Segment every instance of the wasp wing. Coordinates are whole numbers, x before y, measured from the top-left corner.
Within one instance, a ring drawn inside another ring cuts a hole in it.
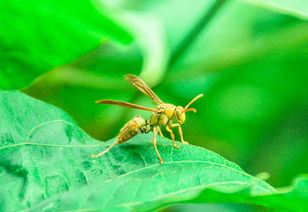
[[[134,104],[120,101],[114,100],[102,99],[104,100],[97,100],[96,103],[101,104],[105,104],[116,105],[129,108],[145,110],[154,112],[158,112],[158,110],[153,108],[150,108]]]
[[[151,89],[143,80],[136,76],[131,74],[127,75],[125,75],[125,80],[126,80],[131,84],[142,92],[146,95],[148,96],[154,101],[159,104],[163,104],[163,102]]]

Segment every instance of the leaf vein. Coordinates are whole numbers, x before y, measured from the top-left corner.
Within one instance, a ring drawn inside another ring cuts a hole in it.
[[[203,161],[173,161],[171,162],[165,162],[163,165],[173,164],[186,163],[200,163],[209,164],[211,165],[223,167],[223,168],[228,169],[243,175],[253,178],[253,176],[248,174],[244,172],[231,167],[226,166],[226,165],[213,162]],[[119,178],[127,176],[132,174],[137,173],[144,170],[152,168],[159,166],[163,166],[161,165],[163,164],[156,164],[149,166],[134,170],[118,176],[111,179],[105,180],[105,182],[109,182],[114,180],[115,178]]]
[[[50,124],[57,122],[62,122],[64,123],[72,126],[83,132],[80,128],[72,123],[62,119],[58,119],[56,120],[52,120],[44,122],[41,123],[33,127],[29,132],[26,138],[26,141],[24,142],[28,142],[28,141],[30,137],[34,131],[42,126]]]

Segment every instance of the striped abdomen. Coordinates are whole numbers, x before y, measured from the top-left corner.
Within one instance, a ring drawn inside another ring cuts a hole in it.
[[[136,116],[125,124],[121,129],[119,134],[117,138],[119,144],[123,143],[135,136],[139,133],[147,133],[150,131],[150,127],[149,123],[140,116]]]

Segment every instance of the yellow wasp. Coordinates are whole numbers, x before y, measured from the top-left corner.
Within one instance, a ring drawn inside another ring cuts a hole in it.
[[[151,116],[149,121],[144,119],[140,116],[135,117],[124,125],[113,144],[106,149],[102,152],[96,155],[91,155],[91,157],[98,157],[106,153],[116,144],[120,144],[130,139],[139,133],[147,133],[152,130],[153,132],[153,144],[158,158],[161,164],[163,160],[160,155],[157,148],[156,141],[156,136],[158,132],[163,137],[160,126],[165,126],[167,131],[169,132],[172,139],[173,146],[176,148],[180,148],[175,142],[175,137],[173,132],[171,128],[177,127],[180,137],[182,144],[188,144],[188,142],[184,141],[181,125],[183,125],[186,119],[185,112],[192,111],[196,112],[196,109],[192,108],[187,108],[195,101],[203,96],[203,94],[199,94],[188,103],[184,108],[181,106],[177,106],[168,103],[164,103],[151,89],[144,81],[135,75],[130,74],[125,76],[126,80],[158,104],[157,108],[150,108],[130,103],[119,101],[113,100],[109,100],[105,99],[96,101],[96,103],[103,104],[110,104],[125,107],[144,110],[151,111],[154,113]],[[178,123],[173,123],[174,120]]]

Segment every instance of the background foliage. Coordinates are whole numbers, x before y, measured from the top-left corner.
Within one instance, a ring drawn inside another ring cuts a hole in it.
[[[187,121],[183,128],[186,140],[195,145],[202,146],[219,154],[241,166],[244,170],[253,175],[267,171],[271,176],[267,181],[276,188],[289,185],[294,177],[302,173],[308,173],[307,157],[308,153],[308,96],[307,92],[308,68],[308,6],[306,1],[272,1],[253,0],[233,1],[197,0],[192,3],[184,0],[162,1],[122,0],[114,1],[106,0],[101,4],[93,4],[86,1],[80,1],[73,6],[67,1],[54,1],[22,3],[17,1],[4,2],[0,3],[0,18],[5,25],[0,31],[0,54],[2,59],[0,77],[0,86],[6,89],[21,88],[24,93],[63,109],[91,136],[100,140],[107,140],[117,135],[118,131],[124,123],[136,114],[148,117],[150,113],[94,104],[94,100],[106,98],[132,102],[147,106],[153,106],[152,102],[123,80],[123,75],[130,73],[141,75],[153,88],[162,100],[183,106],[192,98],[200,93],[206,94],[195,106],[198,110],[197,114],[188,114]],[[214,206],[217,210],[248,209],[238,205]],[[177,208],[174,210],[185,210],[185,207]]]

